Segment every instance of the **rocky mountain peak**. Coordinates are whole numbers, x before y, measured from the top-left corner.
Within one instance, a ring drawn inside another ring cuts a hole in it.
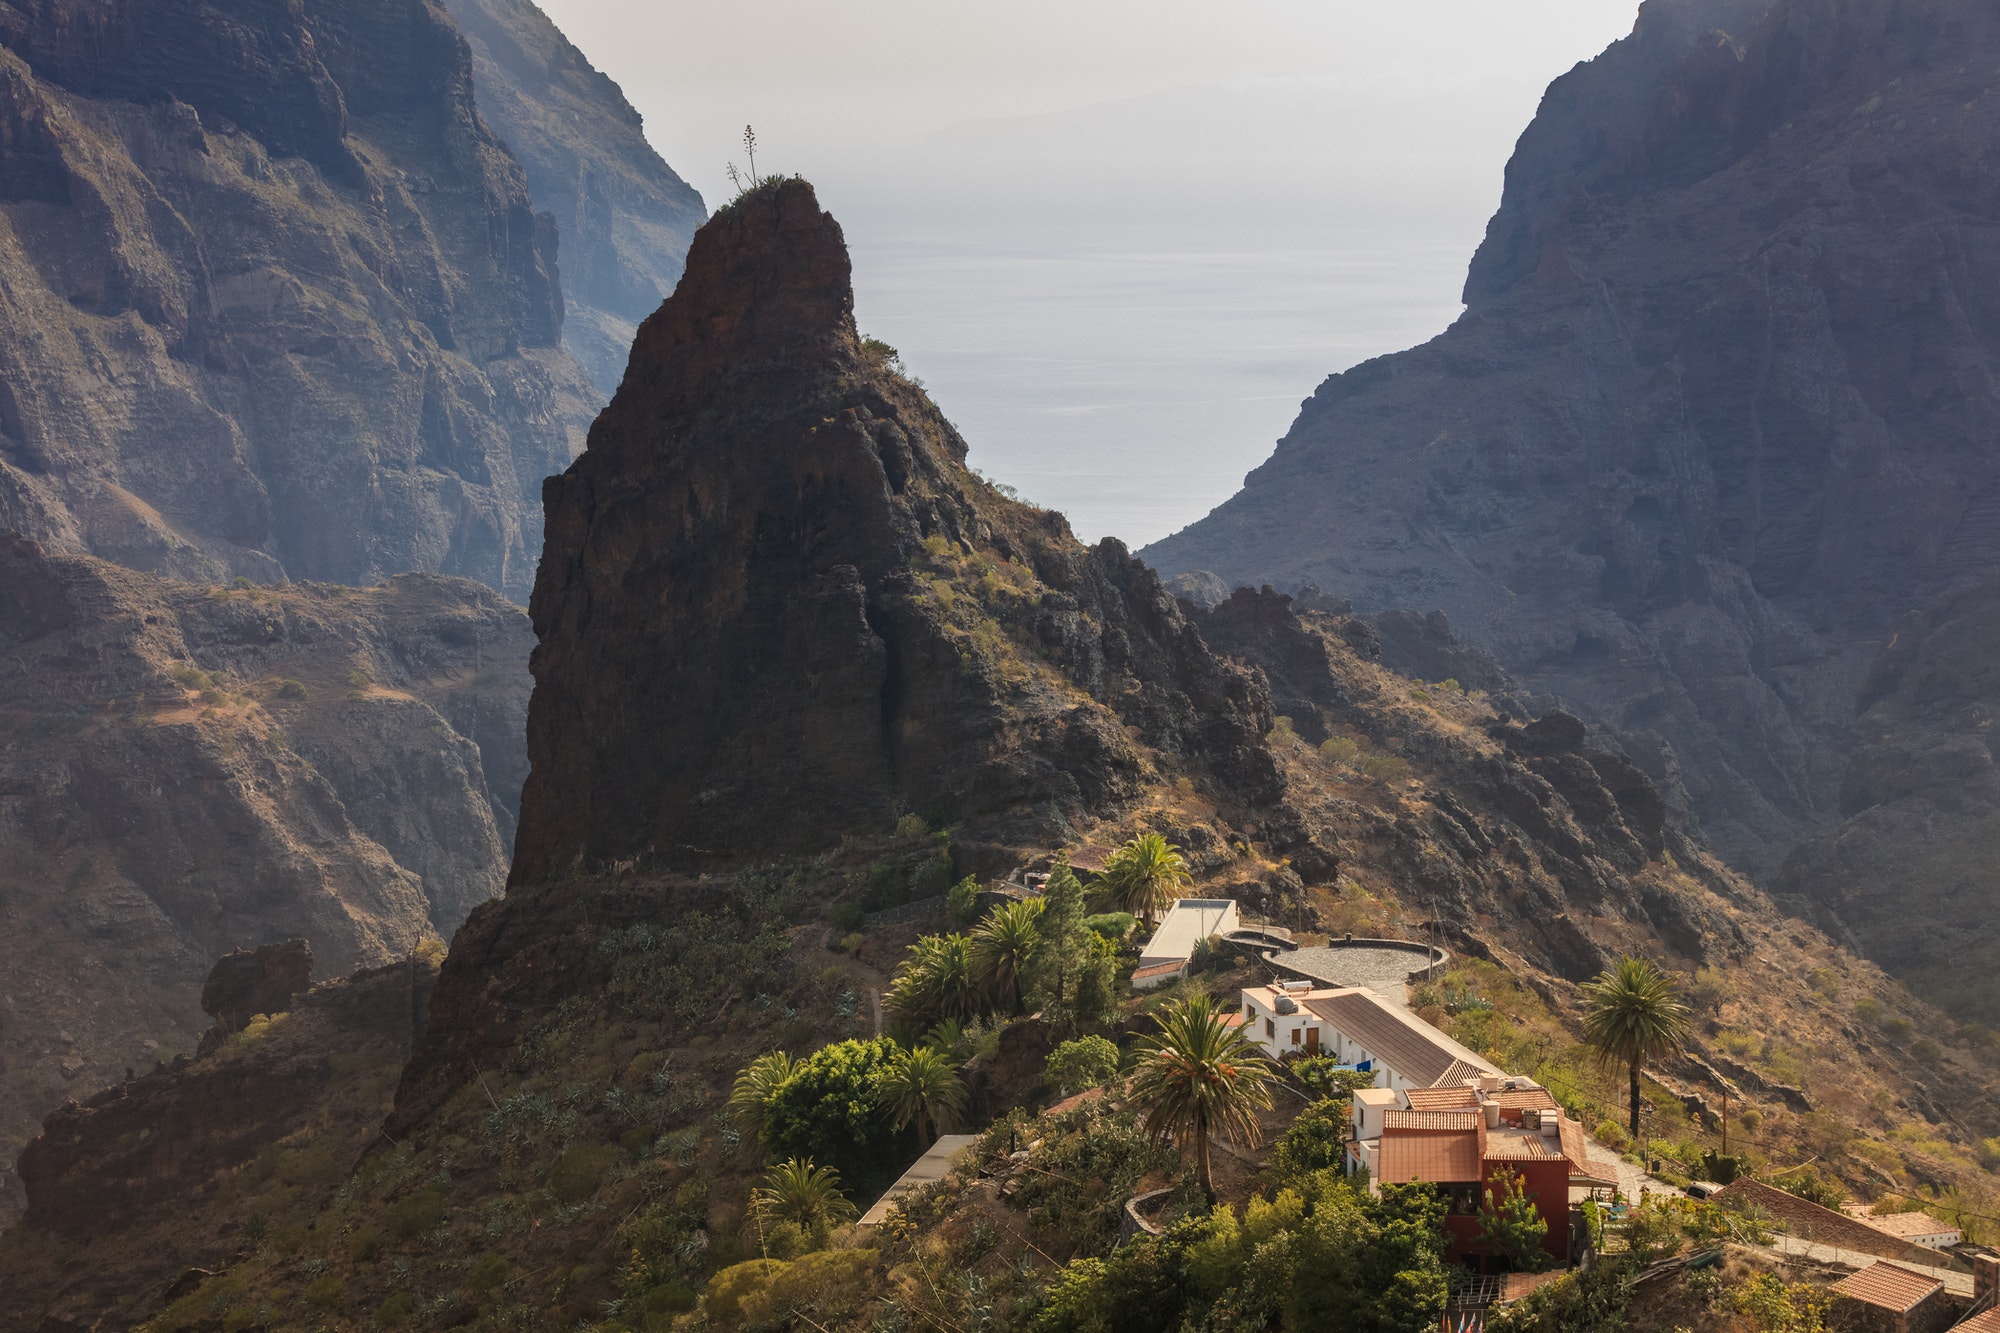
[[[540,642],[530,726],[531,771],[514,874],[517,885],[586,861],[655,857],[675,862],[822,846],[855,829],[889,825],[904,811],[932,811],[999,841],[1045,833],[1130,796],[1158,762],[1229,767],[1240,800],[1274,796],[1276,772],[1258,746],[1270,704],[1250,673],[1216,661],[1159,579],[1114,542],[1082,548],[1061,516],[1011,501],[965,468],[965,442],[883,348],[856,336],[845,239],[804,181],[767,183],[720,211],[694,239],[678,290],[641,328],[624,382],[576,464],[544,487],[548,540],[531,608]]]

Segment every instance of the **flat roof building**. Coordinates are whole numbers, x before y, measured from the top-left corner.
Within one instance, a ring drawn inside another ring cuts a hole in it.
[[[1226,936],[1240,927],[1240,914],[1236,900],[1202,899],[1178,899],[1165,916],[1152,937],[1143,947],[1131,980],[1135,989],[1151,989],[1184,976],[1197,942],[1216,936]]]

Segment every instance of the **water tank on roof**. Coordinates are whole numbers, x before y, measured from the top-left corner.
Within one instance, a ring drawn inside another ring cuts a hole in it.
[[[1274,1008],[1279,1015],[1289,1015],[1296,1014],[1299,1009],[1297,1001],[1288,994],[1281,994],[1276,997]]]

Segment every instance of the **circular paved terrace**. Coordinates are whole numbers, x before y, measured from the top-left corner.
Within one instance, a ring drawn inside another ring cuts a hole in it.
[[[1425,966],[1426,950],[1424,945],[1358,940],[1351,943],[1337,941],[1327,946],[1303,946],[1294,950],[1265,954],[1266,961],[1285,971],[1329,986],[1366,986],[1394,1004],[1407,1005],[1406,981],[1410,973]],[[1435,951],[1440,969],[1448,962],[1448,955],[1441,949]]]

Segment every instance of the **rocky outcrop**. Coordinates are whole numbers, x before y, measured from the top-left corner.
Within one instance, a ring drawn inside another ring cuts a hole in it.
[[[308,989],[311,983],[312,955],[309,942],[300,938],[251,950],[237,949],[217,960],[201,992],[201,1009],[217,1021],[211,1031],[217,1042],[247,1027],[254,1015],[276,1015],[290,1010],[292,998]]]
[[[1958,580],[2000,562],[2000,389],[1990,367],[2000,358],[2000,166],[1987,148],[2000,130],[2000,12],[1975,0],[1647,0],[1632,36],[1554,82],[1509,166],[1505,196],[1467,280],[1465,315],[1432,343],[1334,375],[1316,391],[1271,459],[1207,519],[1142,553],[1165,573],[1211,569],[1233,583],[1319,584],[1351,597],[1359,611],[1443,609],[1458,636],[1493,652],[1524,688],[1618,731],[1664,737],[1707,839],[1739,866],[1770,876],[1798,840],[1840,816],[1852,703],[1899,618]]]
[[[213,1053],[125,1079],[82,1102],[68,1100],[51,1112],[18,1161],[27,1199],[25,1215],[0,1238],[0,1329],[135,1327],[157,1312],[188,1270],[215,1270],[311,1220],[376,1135],[395,1073],[408,1054],[436,972],[428,962],[403,961],[315,987],[289,1001],[283,1018],[225,1041]]]
[[[528,624],[521,612],[473,582],[410,574],[368,591],[319,586],[226,589],[175,583],[80,556],[51,556],[19,538],[0,541],[0,884],[10,929],[0,934],[0,1152],[21,1142],[38,1116],[73,1089],[101,1084],[193,1045],[205,1022],[195,1000],[214,960],[231,949],[298,937],[335,973],[401,956],[430,934],[449,935],[474,905],[501,891],[524,761]]]
[[[445,0],[473,52],[477,108],[521,162],[535,207],[554,215],[561,240],[561,274],[564,303],[563,339],[606,399],[615,392],[625,370],[636,326],[659,305],[678,280],[689,240],[707,215],[700,196],[674,173],[645,140],[641,117],[612,80],[594,68],[531,0]]]
[[[555,224],[534,212],[520,168],[475,112],[471,56],[435,0],[112,0],[14,0],[0,7],[0,524],[62,553],[91,553],[139,569],[204,580],[308,578],[363,584],[409,569],[462,574],[524,598],[539,547],[538,483],[573,458],[598,395],[563,345]]]
[[[1059,838],[1070,822],[1130,799],[1161,765],[1203,771],[1252,804],[1278,796],[1277,775],[1259,744],[1270,706],[1247,673],[1218,661],[1157,578],[1113,541],[1084,549],[1059,516],[1005,499],[966,468],[964,441],[918,388],[865,351],[854,331],[849,261],[840,229],[802,181],[760,188],[720,212],[697,236],[676,294],[641,327],[623,387],[593,427],[585,456],[545,487],[548,539],[531,608],[537,634],[529,777],[513,882],[531,885],[578,866],[641,858],[672,864],[820,848],[920,809],[959,824],[968,838],[1017,843]]]
[[[2000,1027],[2000,929],[1992,908],[2000,898],[2000,770],[1995,770],[1994,727],[2000,716],[2000,685],[1992,665],[2000,659],[2000,579],[1986,578],[1945,594],[1905,619],[1871,669],[1862,691],[1840,798],[1841,821],[1792,852],[1773,886],[1783,901],[1903,977],[1924,997],[1969,1019]]]

